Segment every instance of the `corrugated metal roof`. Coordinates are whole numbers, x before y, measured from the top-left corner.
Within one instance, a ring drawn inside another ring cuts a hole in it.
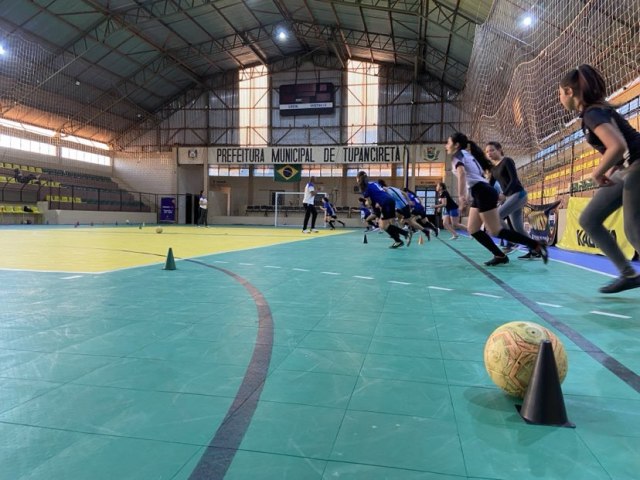
[[[340,57],[342,63],[349,59],[358,59],[411,68],[419,75],[426,75],[455,92],[463,88],[476,26],[487,18],[493,0],[158,0],[154,1],[108,0],[58,0],[48,3],[1,1],[0,33],[9,51],[20,52],[22,67],[4,69],[0,75],[0,97],[3,101],[3,115],[20,106],[43,107],[52,103],[49,94],[69,101],[68,112],[75,120],[63,126],[68,130],[73,122],[74,134],[99,123],[119,132],[138,118],[155,112],[186,89],[206,85],[210,76],[244,67],[272,63],[290,57],[314,53]],[[275,37],[282,27],[291,35],[282,42]],[[28,74],[21,70],[27,63],[31,69]]]

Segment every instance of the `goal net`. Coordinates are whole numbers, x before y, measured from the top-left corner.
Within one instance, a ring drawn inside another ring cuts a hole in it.
[[[576,115],[567,115],[558,101],[558,89],[560,80],[567,72],[581,64],[588,63],[599,69],[605,77],[609,94],[625,86],[638,77],[638,64],[640,60],[640,43],[639,39],[640,7],[638,0],[495,0],[486,22],[476,27],[473,49],[466,80],[466,86],[461,96],[465,113],[466,133],[479,142],[494,140],[500,142],[508,155],[526,160],[547,146],[548,138],[556,132],[562,132],[567,124]]]
[[[274,227],[302,227],[303,225],[305,211],[303,206],[304,192],[276,192],[274,198],[275,202],[274,209]],[[316,193],[315,198],[315,204],[319,218],[322,214],[320,207],[322,204],[322,198],[326,195],[323,193]],[[316,220],[316,227],[318,223],[321,219]]]

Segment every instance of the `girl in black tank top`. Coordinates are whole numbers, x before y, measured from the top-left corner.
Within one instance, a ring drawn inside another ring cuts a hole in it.
[[[624,232],[627,238],[636,251],[640,251],[640,134],[610,105],[606,101],[606,87],[602,75],[590,65],[582,65],[566,74],[560,83],[559,94],[561,103],[566,110],[579,112],[582,119],[582,126],[587,142],[595,148],[602,156],[599,164],[592,173],[592,180],[600,187],[580,217],[580,225],[593,241],[612,261],[621,273],[618,279],[600,289],[601,293],[615,293],[634,288],[640,287],[640,276],[625,256],[615,239],[604,225],[604,221],[622,205],[624,220]]]

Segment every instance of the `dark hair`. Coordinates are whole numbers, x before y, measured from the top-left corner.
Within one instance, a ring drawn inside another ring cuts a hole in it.
[[[367,190],[368,182],[368,176],[366,172],[364,171],[359,171],[357,175],[357,182],[361,192],[365,192]]]
[[[489,170],[493,168],[493,164],[488,160],[483,151],[475,142],[469,140],[467,136],[460,132],[457,132],[449,136],[453,143],[457,143],[460,147],[462,149],[468,150],[473,157],[477,160],[483,170]]]
[[[500,151],[501,154],[504,155],[502,147],[500,143],[496,141],[490,141],[486,143],[487,146],[491,145],[492,146],[499,151]]]
[[[438,184],[442,190],[447,190],[447,187],[445,183],[443,182],[439,182]]]
[[[379,186],[385,187],[387,186],[385,181],[383,179],[379,179],[377,182]]]
[[[595,105],[609,105],[606,101],[606,85],[604,79],[599,71],[590,65],[583,64],[567,73],[559,83],[562,88],[571,88],[584,107]]]

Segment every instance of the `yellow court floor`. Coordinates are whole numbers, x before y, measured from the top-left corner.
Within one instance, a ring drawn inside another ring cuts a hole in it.
[[[17,228],[3,230],[0,235],[0,251],[5,252],[0,258],[0,269],[8,269],[78,273],[98,273],[159,263],[163,263],[170,247],[176,259],[189,258],[212,254],[267,246],[284,243],[308,240],[313,237],[343,233],[344,230],[322,231],[317,234],[303,235],[298,228],[292,229],[268,227],[257,228],[235,227],[220,227],[198,228],[191,226],[161,226],[162,232],[158,234],[156,225],[142,227],[136,226],[104,227]]]

